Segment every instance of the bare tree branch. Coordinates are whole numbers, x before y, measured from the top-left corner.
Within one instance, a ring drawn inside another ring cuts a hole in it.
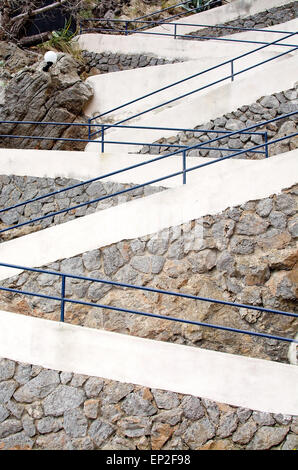
[[[41,14],[53,9],[66,3],[69,0],[61,0],[53,3],[44,7],[34,10],[30,10],[26,12],[11,18],[11,22],[14,23],[15,21],[28,19],[39,14]]]
[[[26,46],[26,47],[41,43],[42,42],[48,40],[50,36],[50,32],[45,32],[26,37],[24,37],[18,41],[21,46]]]
[[[43,0],[23,0],[20,8],[20,2],[13,0],[0,0],[0,40],[7,40],[18,43],[21,45],[27,45],[27,41],[23,37],[26,33],[26,25],[38,15],[40,17],[45,17],[57,8],[61,7],[66,14],[73,16],[82,5],[82,0],[51,0],[51,4],[44,6]]]

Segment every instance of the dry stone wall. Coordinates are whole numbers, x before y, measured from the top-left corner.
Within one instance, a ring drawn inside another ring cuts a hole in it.
[[[294,416],[261,412],[215,402],[208,399],[108,380],[101,378],[47,369],[32,364],[17,362],[2,357],[0,361],[0,449],[5,450],[182,450],[292,450],[298,446],[298,417]]]
[[[94,182],[74,188],[46,198],[0,213],[0,230],[37,218],[75,206],[80,205],[99,198],[131,188],[134,184],[125,184],[101,181]],[[80,183],[80,181],[66,178],[46,178],[0,175],[0,205],[1,209],[7,208],[20,203],[37,198],[43,195],[49,194]],[[0,243],[16,237],[54,225],[66,222],[119,204],[163,190],[165,188],[148,186],[111,197],[98,202],[94,202],[35,222],[19,228],[0,234]]]
[[[198,36],[213,37],[218,37],[230,35],[241,32],[243,30],[237,28],[261,29],[292,20],[298,17],[298,6],[296,1],[295,1],[280,7],[272,8],[251,16],[245,18],[241,18],[225,23],[224,26],[231,26],[236,29],[225,29],[217,27],[213,28],[203,28],[195,32],[188,34],[184,39],[191,40],[206,40],[204,39],[200,39]],[[282,36],[278,35],[275,39],[278,39]],[[191,36],[197,36],[196,38],[191,38]]]
[[[91,52],[87,51],[83,51],[82,54],[84,58],[85,66],[85,71],[89,74],[108,73],[125,70],[140,68],[151,66],[169,64],[175,63],[184,61],[181,59],[173,59],[173,60],[152,55],[136,54],[121,54],[108,52],[100,53]]]
[[[298,185],[261,200],[250,201],[240,206],[229,208],[219,214],[205,216],[197,220],[137,239],[127,240],[70,258],[55,262],[46,267],[52,270],[99,279],[108,280],[221,300],[297,313],[297,287]],[[72,279],[66,281],[66,297],[107,306],[141,311],[241,329],[292,338],[297,334],[297,318],[200,301],[174,297],[162,294],[117,287],[101,283]],[[231,353],[277,361],[288,362],[288,343],[280,341],[174,322],[164,319],[148,318],[138,315],[96,307],[67,304],[64,321],[84,326]],[[60,319],[60,305],[58,301],[2,292],[0,299],[0,308],[28,315],[55,320]],[[57,277],[45,274],[24,272],[1,283],[7,287],[60,297],[61,285]]]
[[[204,148],[204,144],[210,140],[221,136],[220,132],[233,132],[250,127],[257,123],[273,119],[282,115],[298,111],[298,81],[294,88],[270,95],[262,97],[254,103],[242,106],[236,110],[205,123],[195,126],[194,130],[180,132],[175,136],[160,139],[154,142],[154,146],[147,145],[141,149],[140,153],[165,154],[180,149],[174,145],[185,146],[194,146],[200,143]],[[225,137],[207,145],[211,150],[205,148],[188,150],[186,155],[193,156],[216,158],[224,157],[231,154],[266,143],[264,135],[256,134],[236,134],[230,137]],[[252,130],[258,133],[267,132],[269,142],[284,136],[293,134],[298,132],[298,113],[290,117],[276,121]],[[268,151],[269,157],[298,148],[298,135],[286,140],[270,145]],[[232,158],[257,159],[265,158],[264,153],[246,152]],[[207,130],[205,132],[194,131],[195,129]],[[255,150],[264,151],[264,146]],[[168,143],[172,147],[167,147]]]

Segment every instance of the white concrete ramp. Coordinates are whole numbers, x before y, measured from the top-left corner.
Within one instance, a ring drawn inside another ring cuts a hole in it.
[[[251,104],[261,97],[286,90],[292,88],[297,80],[298,52],[292,53],[235,77],[235,81],[226,81],[192,94],[184,98],[123,123],[125,125],[156,127],[182,128],[191,129],[200,124],[205,123],[245,105]],[[117,72],[89,79],[95,91],[95,95],[85,112],[90,116],[98,110],[106,110],[110,104],[109,109],[126,102],[123,97],[120,101],[120,96],[126,96],[128,102],[136,96],[129,83],[136,83],[136,90],[142,86],[145,94],[159,87],[149,87],[150,79],[154,77],[154,66],[150,70]],[[140,101],[124,109],[111,114],[110,123],[124,119],[176,97],[201,87],[209,83],[213,80],[218,80],[229,74],[228,65],[220,72],[216,70],[173,88]],[[112,128],[105,132],[105,140],[116,142],[138,142],[151,143],[162,137],[167,137],[177,134],[177,131],[140,130],[123,128]],[[129,152],[136,153],[141,147],[122,144],[116,144],[105,144],[105,152]],[[179,71],[175,79],[182,75],[184,65],[180,64],[174,68]],[[86,151],[92,151],[95,144],[86,145]],[[166,82],[166,76],[162,75],[160,87]],[[235,65],[235,73],[240,69]],[[195,70],[205,69],[200,67]],[[116,81],[119,85],[116,89]]]
[[[110,51],[114,53],[123,53],[123,47],[127,44],[127,53],[146,53],[141,42],[145,42],[144,47],[149,43],[156,46],[159,55],[163,56],[188,59],[186,62],[159,66],[155,66],[97,75],[88,78],[87,82],[94,88],[95,95],[85,110],[86,115],[90,116],[108,111],[121,104],[132,100],[192,75],[208,69],[260,47],[256,45],[233,42],[215,41],[175,41],[154,37],[144,41],[141,37],[132,41],[130,37],[112,36],[96,34],[91,36],[83,35],[80,39],[82,48],[100,52]],[[230,74],[231,66],[228,64],[182,84],[168,89],[164,92],[141,101],[141,110],[147,102],[152,105],[160,103],[164,98],[170,98],[191,88],[196,89],[196,84],[201,85],[209,83]],[[234,62],[235,70],[240,70],[291,49],[287,47],[274,45],[260,50]],[[279,34],[251,33],[232,34],[226,38],[247,40],[274,41],[283,36]],[[297,31],[298,27],[298,19],[271,28],[278,30]],[[293,36],[282,42],[288,44],[298,45],[298,36]],[[112,114],[112,118],[121,118],[126,109]],[[139,110],[138,104],[129,108],[129,113]],[[174,52],[177,47],[179,51]],[[137,46],[139,50],[134,50]]]
[[[298,415],[298,370],[297,366],[202,349],[93,329],[31,317],[0,310],[0,357],[37,365],[56,370],[100,377],[112,380],[201,397],[227,404],[264,412]]]
[[[97,33],[87,33],[78,37],[78,42],[81,49],[99,54],[106,52],[121,54],[136,54],[153,55],[159,57],[164,57],[170,59],[197,60],[206,60],[211,57],[215,59],[219,62],[226,58],[231,58],[254,50],[263,45],[250,42],[243,42],[225,41],[221,39],[214,39],[206,41],[182,40],[170,38],[162,36],[150,36],[140,35],[136,38],[135,36],[108,35]],[[245,41],[271,42],[284,38],[283,34],[272,33],[252,32],[245,32],[232,35],[226,35],[225,38],[238,39]],[[297,20],[293,20],[283,24],[264,29],[288,31],[293,33],[297,28],[295,25]],[[267,47],[276,53],[285,46],[272,45]],[[290,38],[282,41],[286,44],[296,44],[294,39]]]

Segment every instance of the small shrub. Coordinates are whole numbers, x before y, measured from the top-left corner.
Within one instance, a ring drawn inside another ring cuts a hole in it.
[[[64,28],[60,30],[56,31],[52,31],[50,39],[38,46],[44,51],[53,50],[63,52],[72,55],[75,59],[81,63],[84,63],[82,52],[75,37],[77,35],[77,31],[73,33],[74,32],[70,32],[71,20],[69,19]]]

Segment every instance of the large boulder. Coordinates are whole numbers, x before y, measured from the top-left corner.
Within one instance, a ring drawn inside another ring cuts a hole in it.
[[[12,45],[6,49],[7,55],[2,54],[2,72],[0,78],[2,82],[2,93],[0,93],[0,121],[62,122],[67,124],[62,126],[54,125],[40,125],[0,124],[0,134],[56,138],[87,138],[87,127],[70,126],[66,123],[85,123],[87,119],[83,118],[83,108],[91,98],[93,94],[92,88],[81,80],[79,73],[79,63],[68,54],[59,53],[57,62],[47,72],[43,71],[43,56],[27,53]],[[68,149],[82,149],[86,145],[78,142],[16,138],[0,138],[0,145],[7,148]],[[14,50],[13,57],[8,53]]]

